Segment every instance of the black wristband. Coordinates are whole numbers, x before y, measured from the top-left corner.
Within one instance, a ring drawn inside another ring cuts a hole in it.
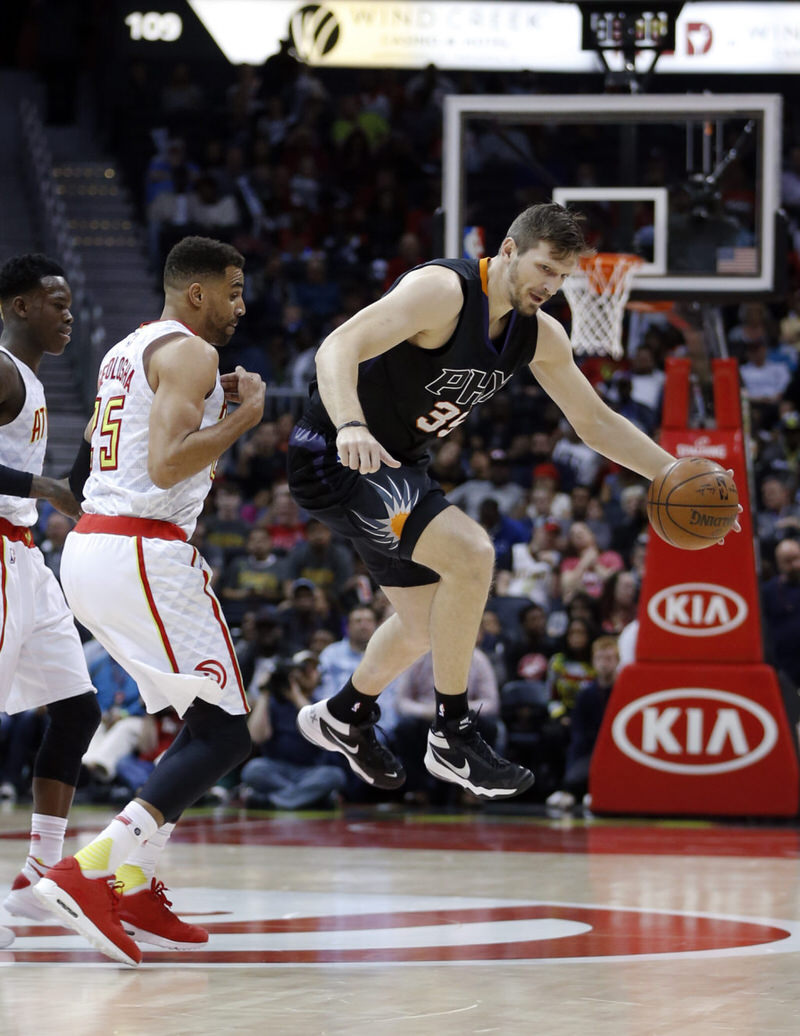
[[[336,428],[337,435],[342,430],[349,427],[367,427],[367,424],[365,422],[357,420],[352,420],[344,423]]]
[[[34,474],[5,466],[0,464],[0,494],[5,495],[24,498],[29,498]]]
[[[82,439],[72,468],[68,477],[70,488],[73,494],[79,502],[83,502],[83,489],[90,473],[90,468],[91,446],[85,439]]]

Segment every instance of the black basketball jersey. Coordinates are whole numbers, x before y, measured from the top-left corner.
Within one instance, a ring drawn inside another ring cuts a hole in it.
[[[537,342],[538,321],[536,316],[524,317],[512,310],[503,333],[494,342],[489,336],[488,298],[484,285],[489,260],[437,259],[423,266],[440,265],[453,270],[460,276],[464,300],[456,329],[448,342],[434,350],[424,349],[405,341],[381,355],[360,364],[358,379],[358,395],[370,431],[392,456],[407,463],[419,460],[426,452],[426,446],[432,439],[444,437],[466,419],[474,406],[490,398],[517,372],[532,362]],[[307,422],[328,431],[331,425],[314,381],[304,416]]]

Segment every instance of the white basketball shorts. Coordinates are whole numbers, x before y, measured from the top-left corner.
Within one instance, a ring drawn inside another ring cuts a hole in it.
[[[66,539],[61,565],[61,578],[66,598],[75,615],[137,683],[148,712],[156,712],[170,705],[182,716],[195,698],[200,698],[233,714],[243,714],[249,711],[231,635],[217,599],[210,586],[211,571],[196,549],[186,542],[182,530],[169,523],[146,519],[85,515]]]
[[[13,527],[5,523],[0,535],[0,701],[0,710],[11,714],[44,705],[93,690],[79,636],[63,594],[53,573],[45,564],[42,553],[34,546],[29,530]]]

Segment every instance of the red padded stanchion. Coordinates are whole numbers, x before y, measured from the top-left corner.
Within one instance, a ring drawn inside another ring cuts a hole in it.
[[[636,662],[622,670],[614,686],[592,760],[590,782],[593,810],[613,812],[790,816],[798,812],[798,766],[794,743],[774,670],[763,664],[761,622],[739,396],[739,381],[736,360],[713,360],[716,429],[687,429],[689,360],[668,360],[661,445],[675,456],[706,456],[733,470],[743,509],[740,534],[729,534],[723,546],[695,552],[677,549],[650,535],[640,605]]]

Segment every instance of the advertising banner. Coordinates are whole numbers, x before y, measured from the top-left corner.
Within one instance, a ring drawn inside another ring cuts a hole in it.
[[[282,40],[288,40],[297,57],[310,66],[420,69],[432,63],[441,69],[595,72],[604,68],[597,53],[581,50],[582,20],[578,4],[527,0],[325,0],[313,4],[302,0],[188,0],[190,6],[230,62],[260,64],[278,51]],[[800,3],[696,3],[686,2],[677,21],[674,53],[665,53],[659,58],[658,73],[796,73],[800,67]],[[174,13],[131,12],[126,16],[132,33],[157,33],[152,20],[158,17],[160,40],[172,39],[177,31]],[[609,66],[622,68],[622,55],[608,52]]]

